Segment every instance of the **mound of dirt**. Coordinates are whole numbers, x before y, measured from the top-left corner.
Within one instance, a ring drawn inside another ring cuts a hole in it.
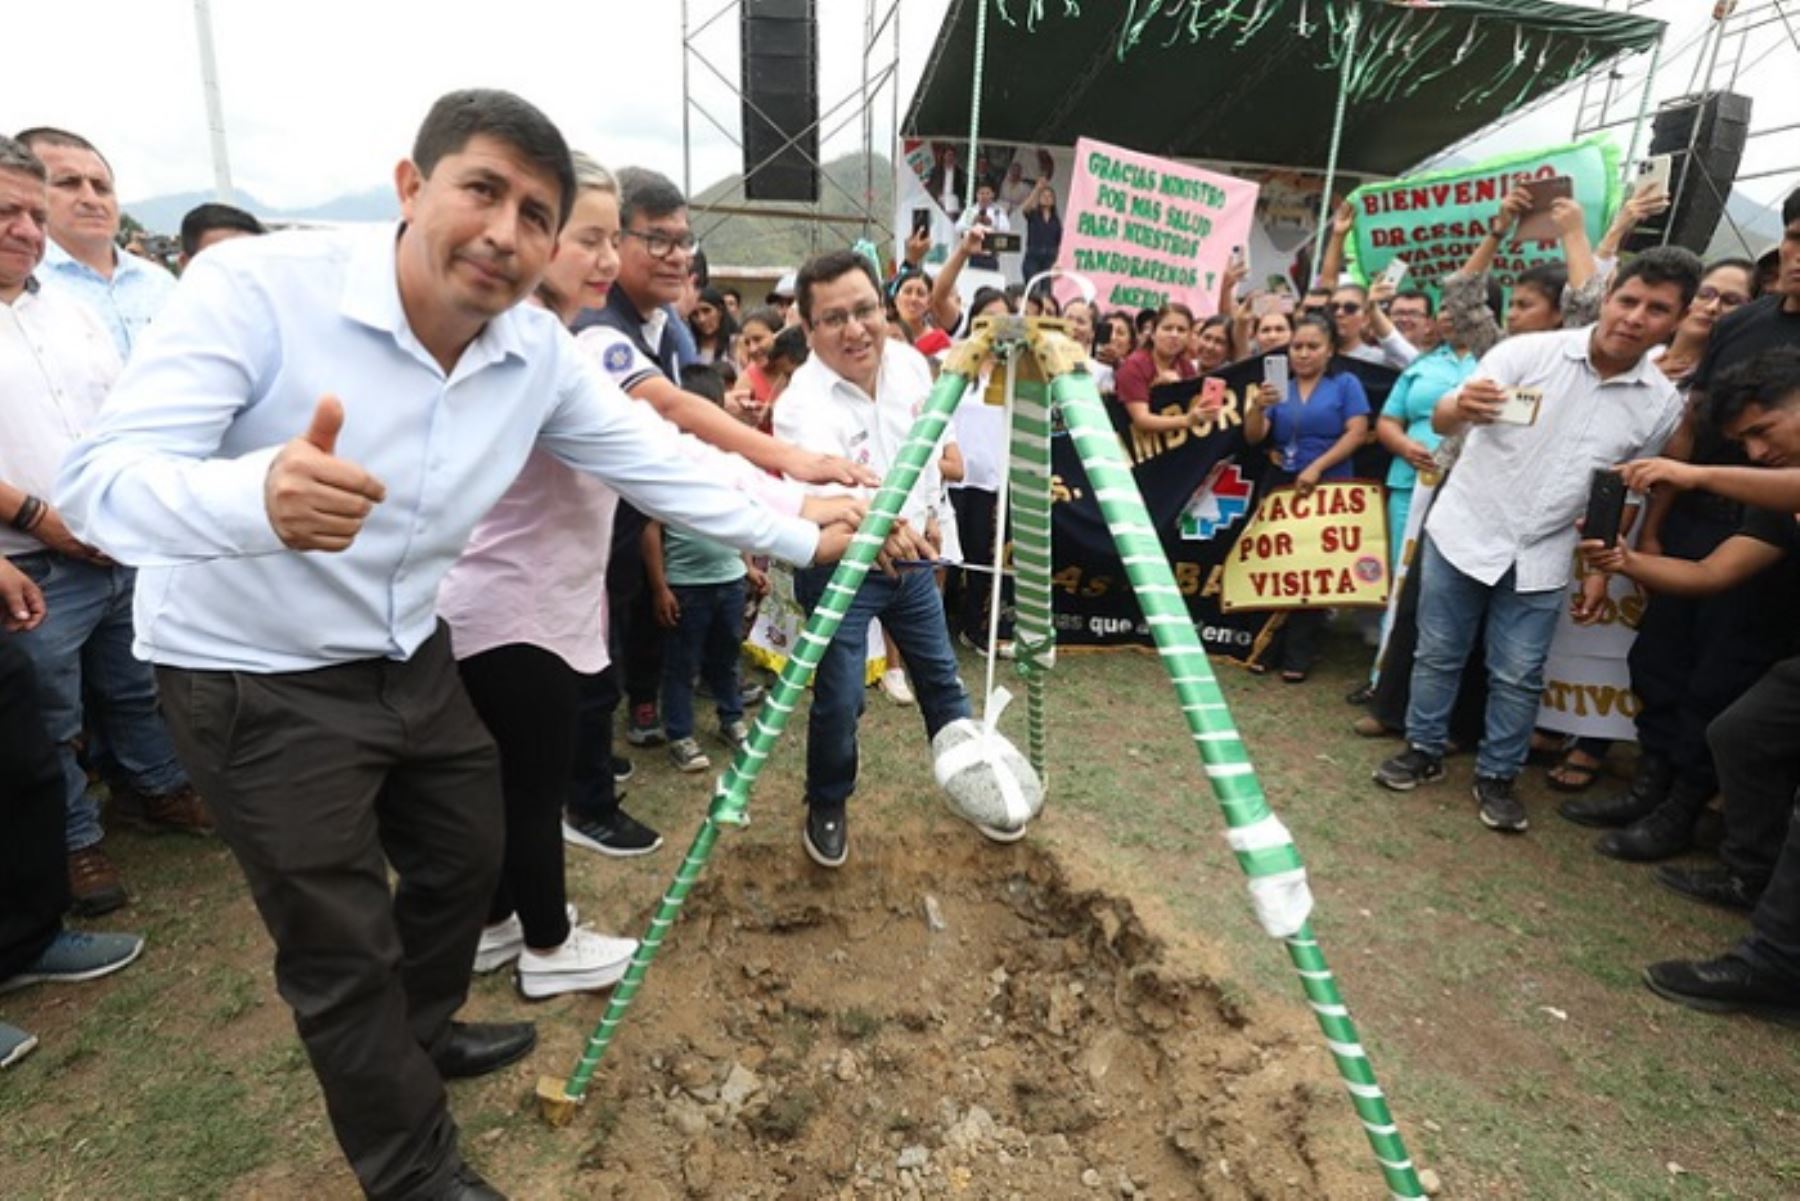
[[[733,844],[718,854],[651,973],[572,1132],[585,1143],[578,1189],[583,1196],[632,1198],[871,1198],[1314,1198],[1337,1195],[1343,1168],[1324,1172],[1308,1148],[1316,1112],[1345,1102],[1291,1037],[1257,1031],[1208,978],[1175,972],[1126,899],[1071,889],[1053,858],[1027,844],[1011,848],[862,839],[852,866],[838,873],[819,872],[788,850]]]

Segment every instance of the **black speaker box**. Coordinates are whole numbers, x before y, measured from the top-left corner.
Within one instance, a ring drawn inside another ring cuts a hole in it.
[[[1703,256],[1724,214],[1726,202],[1741,162],[1751,119],[1752,97],[1729,92],[1713,92],[1702,96],[1686,96],[1664,103],[1654,117],[1650,155],[1668,154],[1672,159],[1670,194],[1676,203],[1661,217],[1641,227],[1625,246],[1634,252],[1660,244],[1679,245]]]
[[[818,155],[817,17],[816,0],[743,0],[740,16],[742,116],[745,198],[756,201],[816,202],[819,198]]]

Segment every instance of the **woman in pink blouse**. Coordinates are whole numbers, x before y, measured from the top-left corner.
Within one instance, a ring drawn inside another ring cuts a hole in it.
[[[566,899],[561,814],[575,749],[576,709],[580,680],[607,667],[605,579],[617,493],[540,451],[532,455],[514,484],[479,525],[439,591],[439,612],[448,625],[466,689],[499,748],[507,840],[502,877],[478,948],[475,970],[494,971],[517,958],[519,990],[529,998],[608,988],[622,977],[637,943],[576,927]],[[617,188],[610,174],[586,156],[577,155],[577,198],[534,300],[570,323],[581,308],[601,305],[618,271],[620,231]],[[731,481],[753,500],[790,514],[803,511],[802,489],[679,432],[648,405],[632,401],[629,408],[668,442],[668,453],[703,461],[708,471]],[[808,505],[805,515],[821,521],[854,506],[839,500],[829,515]]]

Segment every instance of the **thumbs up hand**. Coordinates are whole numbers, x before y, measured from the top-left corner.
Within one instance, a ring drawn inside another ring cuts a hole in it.
[[[371,509],[385,498],[385,486],[358,465],[335,455],[335,445],[344,421],[343,405],[335,396],[321,397],[307,432],[287,442],[271,464],[265,480],[265,506],[273,529],[285,545],[294,550],[342,551],[350,546]]]

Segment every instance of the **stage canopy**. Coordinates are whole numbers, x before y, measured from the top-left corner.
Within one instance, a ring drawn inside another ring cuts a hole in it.
[[[1343,90],[1345,115],[1338,170],[1359,175],[1393,176],[1619,55],[1647,50],[1662,36],[1662,21],[1539,0],[1131,0],[994,0],[988,20],[980,132],[983,141],[1067,146],[1083,135],[1170,158],[1313,168],[1326,163],[1349,26],[1359,24]],[[953,0],[904,123],[908,134],[944,137],[965,134],[969,126],[978,0]]]

